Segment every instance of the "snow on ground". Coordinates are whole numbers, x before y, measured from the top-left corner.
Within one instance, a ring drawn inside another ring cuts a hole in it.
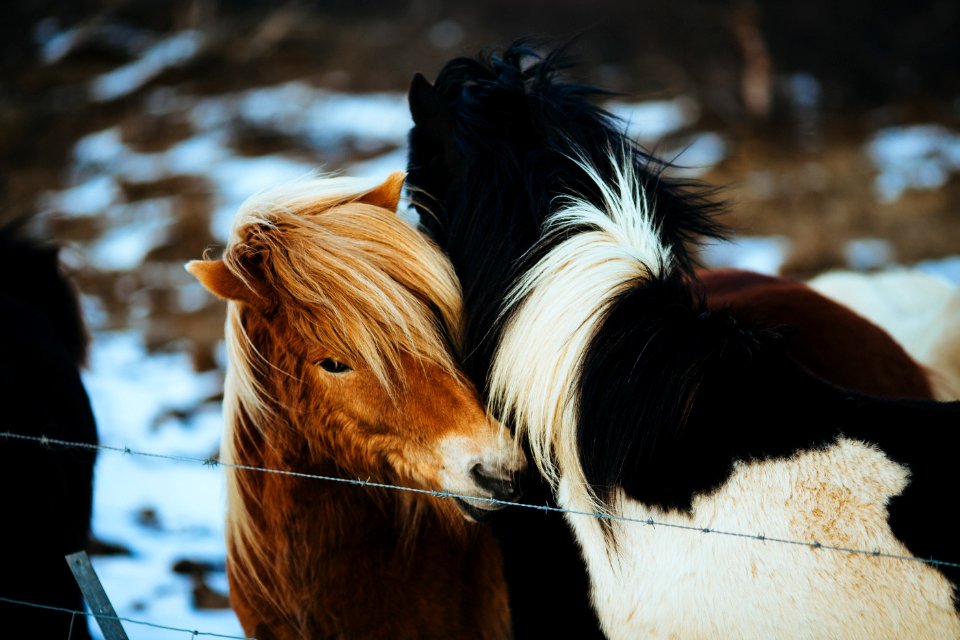
[[[785,261],[790,244],[788,239],[782,236],[764,237],[737,237],[728,242],[717,242],[706,246],[702,252],[701,259],[706,266],[714,268],[719,267],[730,267],[754,271],[761,273],[773,275],[778,274],[782,265]]]
[[[682,96],[672,100],[633,102],[614,100],[608,101],[605,105],[606,110],[626,123],[626,135],[645,143],[655,142],[668,135],[695,123],[699,115],[699,106],[692,98]]]
[[[190,30],[172,34],[159,40],[147,49],[137,60],[98,77],[93,80],[90,86],[90,93],[95,100],[103,102],[116,99],[131,93],[168,68],[183,64],[197,55],[201,50],[204,40],[202,32]],[[48,52],[47,58],[56,57]]]
[[[93,532],[104,541],[121,543],[131,548],[131,556],[94,556],[94,566],[119,616],[202,631],[243,636],[237,620],[230,610],[198,611],[191,605],[191,578],[170,572],[177,560],[190,559],[223,566],[225,493],[222,470],[214,467],[101,450],[96,467]],[[196,374],[187,353],[148,353],[136,331],[95,332],[89,368],[83,376],[97,419],[102,444],[158,454],[206,459],[218,450],[223,417],[219,405],[203,402],[220,391],[223,382],[219,373]],[[157,639],[171,637],[171,631],[126,624],[130,638]],[[224,572],[208,573],[209,585],[225,593],[226,581]],[[178,416],[183,410],[200,406],[200,410],[186,418]]]
[[[944,259],[923,261],[917,264],[916,268],[926,273],[940,278],[960,287],[960,256],[951,256]]]
[[[876,133],[867,145],[866,151],[879,172],[875,180],[875,188],[881,200],[887,202],[895,200],[907,189],[933,189],[943,186],[951,174],[960,172],[960,134],[939,125],[917,125],[905,127],[889,128]]]

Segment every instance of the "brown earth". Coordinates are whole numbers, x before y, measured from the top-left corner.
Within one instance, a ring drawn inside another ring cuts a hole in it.
[[[843,248],[850,239],[877,238],[891,242],[896,260],[906,263],[960,253],[960,180],[954,175],[940,190],[910,191],[891,203],[879,202],[872,187],[876,171],[863,151],[867,139],[881,127],[937,122],[955,131],[960,127],[960,14],[954,2],[877,3],[869,15],[820,0],[789,8],[747,0],[677,3],[645,1],[631,3],[533,0],[478,3],[434,0],[298,3],[184,1],[169,3],[140,1],[7,2],[0,17],[0,71],[0,219],[29,216],[43,210],[43,194],[69,185],[69,158],[76,140],[89,133],[119,125],[125,143],[143,152],[161,151],[193,134],[181,116],[150,114],[146,98],[160,86],[188,95],[211,96],[295,79],[344,92],[403,91],[415,70],[432,76],[449,57],[502,46],[521,34],[541,33],[563,40],[580,35],[572,50],[583,60],[577,76],[635,99],[690,95],[700,106],[700,119],[661,145],[681,144],[695,131],[722,133],[727,145],[727,157],[702,179],[722,186],[732,208],[727,220],[743,235],[784,235],[794,244],[785,272],[803,276],[844,264]],[[208,227],[212,187],[197,176],[176,176],[152,182],[121,185],[125,201],[172,197],[177,215],[167,242],[151,252],[144,267],[128,273],[102,273],[79,263],[77,277],[82,291],[100,299],[107,314],[102,328],[143,328],[151,348],[182,348],[187,335],[199,369],[214,367],[214,345],[222,333],[222,305],[212,302],[200,309],[182,310],[174,298],[187,279],[179,267],[214,243]],[[166,70],[137,91],[113,101],[97,104],[84,89],[89,80],[135,58],[137,40],[187,28],[200,29],[208,38],[202,53],[186,64]],[[273,130],[238,127],[231,144],[244,156],[281,152],[337,167],[382,150],[357,148],[317,157],[302,142]],[[70,218],[47,215],[42,229],[56,241],[81,247],[103,235],[108,221],[98,217]],[[39,60],[36,33],[79,26],[80,39],[69,55],[50,65]],[[788,79],[800,71],[818,79],[821,99],[804,111],[790,96]]]

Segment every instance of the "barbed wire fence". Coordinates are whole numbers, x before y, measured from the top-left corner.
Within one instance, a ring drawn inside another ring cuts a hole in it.
[[[960,562],[901,555],[872,550],[824,544],[817,541],[806,541],[756,534],[701,527],[657,520],[652,518],[634,518],[601,512],[581,511],[546,505],[538,505],[486,497],[480,497],[439,490],[424,489],[355,478],[347,478],[296,471],[222,462],[212,457],[202,458],[142,451],[125,446],[116,446],[78,442],[38,436],[30,436],[7,432],[0,432],[0,438],[33,441],[45,446],[58,446],[99,450],[211,467],[220,467],[243,471],[266,473],[371,488],[375,488],[426,495],[440,498],[468,500],[518,508],[523,508],[654,527],[659,527],[780,544],[808,547],[812,549],[923,563],[935,567],[960,568]]]
[[[610,513],[573,510],[555,506],[508,501],[495,498],[473,496],[440,490],[432,490],[378,482],[367,479],[332,476],[285,469],[279,469],[223,462],[212,457],[205,458],[143,451],[124,446],[96,444],[0,431],[2,439],[33,442],[41,446],[94,450],[200,465],[210,468],[222,467],[239,471],[279,475],[356,486],[427,495],[441,499],[456,499],[584,517],[642,526],[657,527],[707,535],[714,535],[759,542],[804,547],[814,550],[880,558],[896,561],[918,562],[936,568],[960,568],[960,562],[896,554],[887,552],[826,544],[816,541],[806,541],[766,535],[762,533],[750,533],[703,527],[648,518],[633,518]],[[194,637],[202,636],[240,640],[256,640],[247,637],[205,632],[116,616],[110,616],[15,600],[0,596],[0,602],[55,610],[79,616],[116,618],[129,623],[189,634]]]
[[[0,596],[0,602],[16,605],[70,614],[75,618],[79,616],[118,621],[162,630],[178,632],[188,634],[192,637],[210,637],[237,640],[257,640],[254,638],[209,632],[178,627],[118,616],[78,610],[24,601]]]

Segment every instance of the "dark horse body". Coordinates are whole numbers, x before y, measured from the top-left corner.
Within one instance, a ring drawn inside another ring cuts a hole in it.
[[[95,422],[78,370],[85,359],[87,340],[76,295],[59,269],[57,251],[22,239],[14,228],[0,228],[0,330],[4,336],[0,346],[0,395],[5,413],[2,430],[30,436],[44,436],[93,444],[97,442]],[[0,439],[0,477],[5,488],[2,507],[7,519],[0,536],[6,556],[0,576],[0,596],[46,605],[83,611],[82,597],[63,556],[86,548],[90,528],[94,451],[42,447],[34,442]],[[0,602],[0,616],[6,629],[16,629],[38,638],[66,638],[72,629],[72,638],[90,638],[85,618]]]
[[[951,496],[957,481],[949,463],[956,451],[958,406],[879,401],[842,390],[839,386],[893,398],[931,399],[926,373],[879,329],[799,285],[737,271],[695,276],[688,241],[723,235],[702,189],[663,178],[664,165],[624,140],[622,127],[590,101],[601,92],[556,78],[564,65],[556,55],[541,59],[521,45],[485,60],[458,59],[448,63],[432,86],[419,75],[411,87],[412,132],[408,182],[421,208],[421,221],[450,255],[463,284],[467,316],[466,369],[480,385],[493,376],[494,402],[525,419],[537,462],[559,483],[564,506],[611,508],[621,499],[644,514],[677,513],[695,520],[697,500],[729,484],[738,465],[748,460],[785,459],[827,447],[846,430],[874,443],[914,474],[910,486],[893,501],[889,525],[913,555],[954,559],[955,543],[922,518],[937,513],[937,486]],[[588,605],[588,587],[578,552],[558,519],[510,511],[493,522],[503,545],[516,636],[600,634]],[[592,598],[608,635],[636,636],[639,629],[617,618],[617,611],[643,625],[643,610],[631,597],[661,597],[663,584],[635,584],[606,576],[591,563]],[[659,246],[646,254],[622,239],[632,216],[609,213],[631,199]],[[604,536],[571,520],[586,561],[617,552],[605,547]],[[556,394],[556,406],[577,407],[571,416],[526,411],[531,402],[554,406],[517,390]],[[545,499],[551,491],[539,478],[527,476],[523,488],[525,502]],[[570,205],[596,208],[600,213],[549,221],[558,204]],[[699,617],[698,606],[673,602],[663,615]],[[578,277],[592,269],[604,292],[588,281],[577,298]],[[568,499],[578,478],[589,488],[579,502]],[[703,627],[679,628],[682,637],[698,637]],[[584,321],[562,336],[568,317]],[[595,295],[594,315],[578,316]],[[577,365],[557,374],[564,355]],[[941,572],[956,586],[958,573],[949,567]],[[740,588],[708,576],[711,585]],[[593,232],[604,237],[575,243]],[[614,275],[609,264],[626,265]],[[570,266],[584,259],[580,273]],[[552,436],[536,432],[552,426]]]

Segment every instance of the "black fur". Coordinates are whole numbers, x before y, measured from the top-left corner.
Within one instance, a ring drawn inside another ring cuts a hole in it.
[[[75,293],[60,271],[57,250],[24,240],[16,228],[0,228],[0,361],[0,400],[5,410],[0,430],[22,434],[97,443],[96,428],[89,401],[78,373],[86,354],[87,339]],[[7,519],[0,533],[0,542],[6,555],[0,575],[0,596],[83,611],[82,597],[63,555],[87,548],[91,515],[94,453],[0,438],[0,480],[4,489],[0,508]],[[39,638],[66,638],[73,623],[72,638],[89,638],[86,618],[20,606],[0,602],[0,615],[4,628]]]
[[[579,157],[604,171],[610,171],[609,153],[628,155],[649,197],[657,203],[656,216],[681,272],[692,271],[692,261],[685,244],[699,236],[719,237],[723,230],[715,218],[720,206],[708,201],[709,192],[696,184],[668,180],[662,175],[668,164],[648,155],[625,138],[623,124],[594,104],[605,92],[594,87],[563,80],[559,75],[571,65],[562,49],[542,57],[522,41],[497,54],[474,59],[459,58],[446,63],[433,86],[418,74],[410,87],[410,105],[415,125],[411,132],[407,183],[421,216],[421,223],[449,254],[463,286],[466,312],[465,369],[477,386],[486,388],[487,375],[502,328],[498,321],[504,295],[520,274],[559,237],[538,245],[544,221],[552,213],[557,195],[576,195],[598,202],[597,188],[571,157]],[[568,527],[559,515],[507,509],[493,516],[493,525],[502,545],[516,637],[603,637],[589,600],[586,571]],[[521,480],[522,501],[554,505],[551,488],[532,468]]]
[[[818,378],[786,356],[780,331],[742,329],[730,312],[710,311],[691,292],[688,280],[694,264],[685,244],[697,238],[723,236],[709,193],[696,186],[669,182],[662,176],[666,165],[625,141],[621,125],[591,102],[604,93],[592,87],[564,81],[558,76],[567,67],[562,50],[541,58],[522,42],[503,53],[476,60],[461,58],[446,64],[434,86],[418,75],[409,94],[415,125],[410,134],[409,182],[424,225],[449,253],[463,284],[468,318],[466,367],[473,380],[483,385],[502,329],[498,318],[505,292],[530,265],[565,236],[541,237],[543,224],[558,196],[575,194],[597,203],[596,189],[570,156],[580,156],[609,176],[611,149],[635,166],[674,259],[664,277],[623,293],[600,324],[581,372],[578,441],[584,471],[600,497],[609,500],[617,486],[638,501],[668,509],[689,510],[693,497],[716,489],[729,477],[735,461],[780,457],[828,445],[843,435],[874,443],[911,471],[911,485],[889,505],[892,531],[916,555],[958,562],[956,537],[932,520],[957,487],[953,459],[957,452],[960,405],[875,399],[842,390]],[[578,553],[558,520],[509,510],[494,521],[502,543],[518,635],[599,635],[594,619],[583,610],[586,584],[581,564],[556,565]],[[532,473],[524,478],[524,500],[546,500],[549,489]],[[557,609],[568,614],[556,628],[546,628]],[[955,586],[960,582],[955,568],[942,569]]]
[[[462,283],[468,317],[466,367],[473,379],[483,385],[500,330],[497,319],[505,291],[536,257],[528,253],[540,239],[543,221],[553,212],[556,196],[577,195],[598,203],[597,187],[570,158],[581,157],[602,172],[611,173],[609,154],[628,155],[651,202],[655,202],[654,219],[660,225],[664,243],[672,248],[677,270],[690,273],[694,265],[686,244],[700,237],[722,237],[724,230],[716,218],[721,206],[707,199],[711,192],[698,184],[667,179],[662,172],[670,165],[644,152],[624,136],[624,125],[593,102],[606,92],[588,85],[564,81],[559,75],[570,66],[562,49],[542,57],[524,43],[517,43],[501,54],[479,59],[457,58],[446,64],[432,86],[418,74],[411,85],[410,103],[415,125],[411,131],[407,183],[411,188],[423,225],[450,255]],[[540,243],[539,250],[549,250],[549,243]]]
[[[960,444],[960,402],[880,400],[841,389],[808,372],[788,356],[781,336],[775,331],[742,329],[727,311],[708,311],[702,300],[694,299],[684,278],[674,275],[640,284],[620,296],[597,329],[581,372],[578,435],[579,456],[587,479],[600,499],[610,504],[618,487],[635,501],[669,510],[689,511],[694,496],[706,494],[722,485],[733,471],[734,462],[784,457],[829,445],[842,436],[876,444],[888,457],[910,469],[911,479],[906,492],[890,501],[890,524],[894,534],[916,556],[958,562],[960,546],[957,537],[935,522],[944,500],[956,493],[958,479],[953,460]],[[956,568],[942,569],[956,587],[960,573]]]

